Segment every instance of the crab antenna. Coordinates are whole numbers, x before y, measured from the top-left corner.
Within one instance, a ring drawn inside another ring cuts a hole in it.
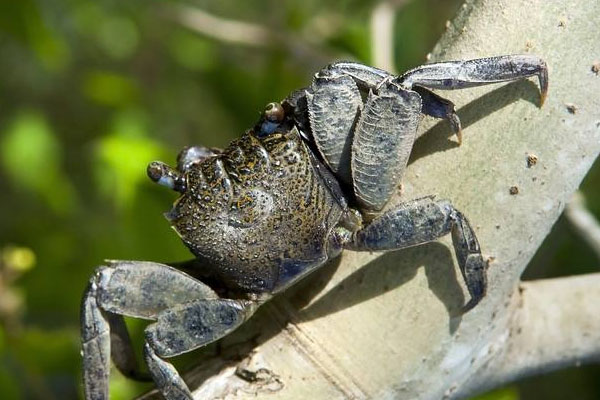
[[[178,171],[163,163],[158,161],[154,161],[147,166],[147,173],[151,180],[159,184],[181,193],[185,192],[186,188],[185,179],[183,175]]]

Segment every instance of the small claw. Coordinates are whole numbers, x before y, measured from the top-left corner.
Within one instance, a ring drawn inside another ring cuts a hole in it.
[[[463,137],[462,134],[462,129],[459,129],[456,133],[458,145],[461,146],[462,144]]]
[[[165,164],[161,162],[156,161],[149,164],[147,168],[147,173],[151,180],[159,184],[181,193],[185,192],[186,188],[184,175]]]

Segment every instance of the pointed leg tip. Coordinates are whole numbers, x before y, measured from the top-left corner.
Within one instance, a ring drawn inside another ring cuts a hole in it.
[[[547,91],[542,91],[540,95],[540,108],[543,107],[544,104],[547,98]]]
[[[461,312],[461,314],[465,314],[471,310],[480,302],[481,298],[472,298],[462,307]]]
[[[454,106],[452,104],[452,109],[450,113],[448,114],[448,118],[457,138],[458,145],[459,147],[462,143],[462,127],[461,122],[458,116],[454,110]]]
[[[547,97],[548,91],[548,70],[545,62],[541,60],[541,64],[540,71],[538,77],[540,88],[540,107],[542,107]]]

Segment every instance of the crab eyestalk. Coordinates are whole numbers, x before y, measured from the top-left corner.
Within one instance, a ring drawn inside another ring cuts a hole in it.
[[[185,179],[182,173],[159,161],[154,161],[147,166],[147,173],[150,179],[155,182],[177,192],[184,193],[186,189],[186,184]]]
[[[268,104],[265,108],[264,114],[266,119],[271,122],[279,123],[279,122],[283,121],[285,114],[284,110],[280,103],[273,102]]]
[[[285,113],[283,108],[280,103],[272,102],[267,105],[263,113],[262,123],[259,124],[259,131],[257,132],[259,137],[268,135],[276,131],[285,117]]]

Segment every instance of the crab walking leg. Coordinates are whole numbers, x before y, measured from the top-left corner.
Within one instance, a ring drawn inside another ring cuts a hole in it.
[[[82,304],[81,315],[82,351],[83,361],[83,378],[85,398],[88,400],[101,400],[108,399],[109,385],[110,359],[110,335],[109,322],[98,306],[96,298],[97,292],[97,287],[94,281],[88,285],[84,295]]]
[[[319,79],[325,77],[347,76],[352,78],[361,90],[366,91],[375,89],[383,82],[394,77],[393,75],[384,70],[352,62],[337,62],[329,65],[315,75],[315,82]]]
[[[462,129],[460,120],[455,111],[455,105],[450,101],[420,86],[414,86],[413,90],[417,92],[421,97],[422,101],[422,113],[436,118],[447,119],[457,137],[459,144],[462,144]]]
[[[398,208],[386,212],[372,221],[369,225],[355,233],[349,247],[356,250],[372,251],[401,249],[432,241],[451,232],[459,266],[471,298],[469,302],[464,306],[463,310],[467,311],[476,305],[485,295],[487,283],[486,276],[486,263],[483,259],[478,242],[472,229],[466,218],[446,200],[434,200],[432,196],[401,204]]]
[[[173,365],[159,358],[151,348],[147,342],[144,346],[144,357],[156,386],[166,400],[192,400],[193,398],[191,392]]]
[[[260,306],[259,302],[245,300],[213,299],[211,300],[199,300],[169,308],[158,315],[157,322],[149,326],[145,331],[146,343],[144,350],[145,359],[156,384],[166,400],[173,400],[180,399],[191,400],[192,396],[187,386],[172,365],[163,359],[185,353],[215,341],[228,334],[245,322],[255,311]]]
[[[548,70],[545,62],[535,55],[509,55],[463,61],[450,61],[423,65],[407,72],[400,76],[398,80],[405,88],[412,88],[415,84],[429,88],[448,90],[466,88],[494,83],[521,79],[532,76],[537,76],[539,81],[541,94],[540,104],[544,103],[548,88]]]
[[[126,348],[130,346],[128,336],[123,331],[125,327],[120,318],[109,314],[124,315],[146,319],[155,320],[162,310],[195,299],[214,299],[219,297],[208,286],[171,267],[159,263],[126,261],[109,261],[107,265],[98,269],[84,294],[81,313],[81,318],[84,388],[85,398],[89,400],[108,399],[108,389],[111,347],[115,349],[112,353],[125,349],[118,357],[112,358],[118,368],[143,378],[139,371],[131,370],[131,366],[138,366],[135,360],[128,357],[134,353]]]
[[[306,93],[307,103],[309,111],[309,118],[312,134],[319,151],[331,169],[346,183],[351,183],[350,168],[350,160],[352,136],[356,121],[362,107],[362,99],[358,87],[350,76],[345,75],[337,76],[316,76],[310,91]]]
[[[136,358],[132,343],[124,320],[121,315],[110,313],[105,313],[106,318],[109,322],[110,332],[111,358],[118,370],[125,376],[138,381],[150,381],[151,377],[149,374],[142,372]]]
[[[354,190],[358,201],[363,208],[369,212],[378,212],[385,206],[401,179],[413,146],[422,106],[420,96],[412,90],[405,90],[392,83],[388,82],[376,93],[370,92],[355,131],[353,140],[351,165]]]
[[[386,204],[401,178],[412,149],[421,113],[449,120],[460,142],[462,138],[460,121],[455,112],[454,104],[422,87],[416,87],[412,90],[404,89],[396,82],[396,78],[385,71],[355,63],[339,62],[330,65],[318,73],[306,95],[312,133],[319,150],[334,172],[347,184],[351,179],[359,204],[369,212],[379,212]],[[362,110],[359,88],[369,93]],[[345,154],[350,154],[350,169],[346,165]],[[354,119],[360,114],[358,122]],[[352,146],[348,146],[351,138]]]

